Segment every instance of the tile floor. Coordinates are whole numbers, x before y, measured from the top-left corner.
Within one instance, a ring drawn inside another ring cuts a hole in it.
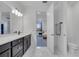
[[[44,37],[43,36],[38,34],[37,35],[37,46],[42,47],[46,47],[47,45],[47,40],[42,38]]]
[[[27,52],[22,56],[25,57],[54,57],[53,53],[52,55],[51,52],[45,47],[40,47],[42,48],[38,47],[33,51],[32,52],[30,47]]]
[[[38,47],[33,50],[32,51],[32,47],[30,47],[23,56],[24,57],[73,57],[70,55],[66,56],[59,54],[60,52],[57,54],[53,54],[49,51],[50,50],[46,48],[48,47],[40,47],[42,48]]]

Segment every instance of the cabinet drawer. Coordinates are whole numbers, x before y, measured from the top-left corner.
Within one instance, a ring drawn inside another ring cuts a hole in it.
[[[12,56],[14,56],[21,50],[23,50],[23,43],[21,41],[21,43],[17,45],[12,48]]]
[[[1,54],[0,53],[0,57],[11,57],[11,50],[9,48],[8,50],[4,52]]]
[[[17,52],[17,55],[13,57],[22,57],[23,55],[23,50],[21,50],[21,52],[20,50],[18,54]]]
[[[19,38],[21,39],[14,40],[12,43],[12,46],[14,46],[20,43],[21,42],[23,42],[23,38]]]
[[[11,43],[5,43],[7,44],[0,45],[0,53],[10,48],[11,48]]]

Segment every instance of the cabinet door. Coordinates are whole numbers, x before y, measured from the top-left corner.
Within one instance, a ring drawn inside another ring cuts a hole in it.
[[[17,45],[12,48],[12,56],[14,56],[18,54],[22,49],[23,51],[23,43],[21,41],[21,43]]]
[[[30,47],[31,43],[31,35],[29,35],[28,38],[28,49]]]
[[[26,52],[28,48],[28,40],[26,39],[24,39],[24,52]]]
[[[28,35],[24,37],[24,54],[30,46],[31,44],[31,35]]]
[[[22,57],[23,55],[23,50],[22,50],[20,51],[19,52],[19,53],[13,57]]]
[[[5,43],[7,44],[0,45],[0,53],[2,53],[3,51],[7,51],[6,50],[11,48],[11,43]]]
[[[11,50],[10,49],[0,54],[0,57],[11,57]]]

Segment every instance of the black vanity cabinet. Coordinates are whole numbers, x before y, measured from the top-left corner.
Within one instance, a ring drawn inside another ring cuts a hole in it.
[[[21,39],[14,40],[12,43],[12,57],[21,57],[23,54],[23,38],[19,38]]]
[[[11,57],[11,43],[5,43],[7,44],[0,45],[0,57]]]
[[[10,42],[6,43],[2,45],[0,45],[0,57],[22,57],[23,55],[27,50],[30,46],[31,44],[31,35],[27,35],[21,38],[16,39]]]

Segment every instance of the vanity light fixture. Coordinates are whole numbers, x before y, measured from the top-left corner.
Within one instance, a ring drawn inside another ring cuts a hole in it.
[[[15,11],[15,15],[18,15],[18,11],[16,9]]]
[[[16,9],[14,9],[13,8],[12,13],[18,16],[23,16],[23,14]]]

